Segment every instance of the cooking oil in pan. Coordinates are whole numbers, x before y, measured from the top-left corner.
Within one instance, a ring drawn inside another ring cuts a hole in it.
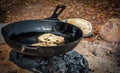
[[[42,34],[44,33],[38,32],[29,32],[27,33],[22,33],[17,35],[13,35],[11,36],[11,40],[16,41],[14,42],[19,42],[24,44],[28,44],[37,43],[38,41],[37,37]]]
[[[45,32],[29,32],[27,33],[22,33],[17,35],[13,35],[11,36],[11,40],[16,41],[14,42],[19,42],[23,44],[29,44],[38,43],[38,36],[43,35],[41,34],[45,34]],[[62,34],[58,33],[60,34],[56,33],[58,34],[54,33],[53,34],[64,37],[65,41],[64,43],[67,43],[72,42],[72,38],[68,38],[67,35]],[[48,33],[48,32],[47,31],[47,33]]]

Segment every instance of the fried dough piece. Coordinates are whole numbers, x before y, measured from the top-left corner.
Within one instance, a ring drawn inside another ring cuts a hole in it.
[[[33,46],[56,46],[64,43],[64,37],[56,35],[49,33],[45,33],[47,34],[43,34],[38,37],[38,41],[40,42],[33,44],[31,45]]]

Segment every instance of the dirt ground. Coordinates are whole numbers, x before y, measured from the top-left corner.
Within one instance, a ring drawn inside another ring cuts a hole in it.
[[[120,1],[118,0],[88,0],[90,1],[86,0],[21,0],[19,1],[15,0],[9,1],[5,0],[1,0],[0,3],[0,23],[9,23],[23,20],[34,19],[42,19],[47,18],[51,16],[55,8],[58,4],[63,4],[67,7],[59,17],[60,20],[62,20],[70,18],[82,18],[87,20],[91,22],[93,27],[93,33],[94,37],[91,39],[86,39],[84,38],[75,49],[77,51],[81,54],[88,60],[90,69],[94,72],[92,73],[119,73],[120,71],[120,48],[119,44],[114,43],[110,43],[100,39],[99,34],[100,27],[109,19],[113,17],[120,17],[120,5],[119,7]],[[0,72],[5,73],[29,73],[28,71],[21,69],[11,62],[9,60],[9,55],[11,48],[4,43],[5,44],[0,44]]]

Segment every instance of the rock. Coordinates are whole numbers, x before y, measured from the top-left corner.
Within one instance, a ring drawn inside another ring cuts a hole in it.
[[[97,56],[98,55],[96,51],[94,51],[91,53],[95,56]]]
[[[105,40],[109,42],[113,42],[116,43],[120,42],[120,18],[112,18],[108,20],[101,28],[100,32],[100,36]]]
[[[109,55],[113,53],[109,50],[106,50],[106,55]]]

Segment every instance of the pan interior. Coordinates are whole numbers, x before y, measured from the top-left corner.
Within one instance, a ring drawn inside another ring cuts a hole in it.
[[[75,39],[71,36],[72,37],[68,37],[64,35],[52,32],[29,32],[27,33],[23,33],[16,35],[15,34],[12,38],[11,36],[11,40],[25,44],[29,44],[38,43],[38,36],[39,36],[46,33],[51,33],[56,35],[63,36],[65,38],[65,42],[63,43],[68,43],[73,41]]]
[[[75,26],[68,24],[69,23],[57,22],[44,21],[36,20],[31,20],[27,21],[23,21],[15,23],[9,25],[4,28],[4,33],[7,37],[8,36],[9,39],[15,42],[18,42],[24,44],[30,44],[37,43],[38,41],[38,39],[37,39],[39,35],[46,33],[50,33],[61,36],[65,38],[65,44],[75,41],[81,38],[82,36],[82,31],[78,28]]]

